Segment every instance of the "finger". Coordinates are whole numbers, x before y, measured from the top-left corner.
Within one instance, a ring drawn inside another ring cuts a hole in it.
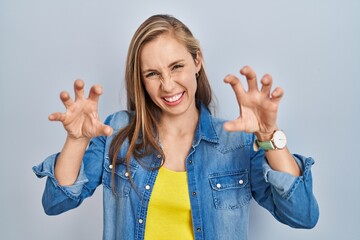
[[[267,74],[265,74],[262,79],[261,82],[262,85],[261,92],[262,93],[269,97],[270,97],[270,93],[272,85],[272,79],[271,75]]]
[[[244,130],[244,125],[242,121],[240,120],[242,119],[237,119],[235,120],[229,121],[225,123],[224,124],[224,128],[225,130],[230,132],[239,131],[244,131],[245,129]]]
[[[284,94],[284,92],[282,88],[278,87],[276,88],[275,88],[271,95],[271,98],[273,102],[278,103],[280,102]]]
[[[113,133],[113,129],[109,126],[108,125],[104,125],[100,128],[99,129],[97,134],[100,136],[109,136]]]
[[[64,121],[65,117],[65,114],[64,113],[57,112],[50,114],[48,117],[49,120],[52,121],[62,121],[60,122]]]
[[[84,85],[85,85],[83,81],[81,79],[77,79],[74,83],[75,100],[84,98]]]
[[[95,135],[98,136],[109,136],[113,133],[113,129],[109,126],[102,123],[100,123],[96,129]]]
[[[236,76],[232,75],[229,75],[225,77],[224,82],[230,84],[234,91],[238,102],[240,105],[241,96],[244,96],[246,93],[241,83],[241,82]]]
[[[65,91],[64,91],[60,93],[60,98],[63,103],[67,109],[68,108],[73,104],[72,98],[71,100],[69,93]]]
[[[95,85],[91,87],[89,94],[89,99],[93,101],[98,102],[99,97],[102,93],[102,87],[99,85]]]
[[[258,91],[257,80],[256,74],[251,67],[247,66],[244,66],[240,71],[240,73],[246,77],[248,84],[248,91]]]

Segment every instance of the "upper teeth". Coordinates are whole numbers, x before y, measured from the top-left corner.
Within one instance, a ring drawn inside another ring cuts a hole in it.
[[[182,93],[179,94],[168,98],[165,98],[166,101],[170,102],[174,102],[180,99],[182,95]]]

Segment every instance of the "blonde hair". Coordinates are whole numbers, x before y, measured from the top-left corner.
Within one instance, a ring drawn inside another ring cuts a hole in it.
[[[156,151],[162,155],[164,161],[165,157],[157,141],[157,127],[160,117],[160,110],[152,101],[146,91],[142,81],[140,58],[142,48],[148,43],[163,34],[170,34],[185,46],[195,61],[197,54],[201,54],[199,42],[196,40],[187,26],[177,19],[169,15],[154,15],[149,18],[139,26],[132,39],[128,51],[125,76],[127,97],[127,110],[135,114],[131,115],[129,124],[124,128],[120,130],[111,143],[109,151],[112,161],[113,166],[119,163],[118,154],[122,144],[127,138],[129,141],[129,145],[126,156],[119,161],[125,161],[129,171],[130,169],[130,158],[133,155],[137,161],[152,151]],[[208,108],[212,100],[212,92],[203,65],[202,65],[197,77],[197,88],[195,96],[197,106],[201,104]],[[146,163],[138,162],[142,165],[148,165],[151,163]]]

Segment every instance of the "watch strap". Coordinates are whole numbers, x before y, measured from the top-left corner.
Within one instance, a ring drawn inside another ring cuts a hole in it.
[[[259,147],[266,151],[268,150],[272,150],[276,149],[271,140],[267,141],[259,141],[257,138],[255,141],[258,147]]]

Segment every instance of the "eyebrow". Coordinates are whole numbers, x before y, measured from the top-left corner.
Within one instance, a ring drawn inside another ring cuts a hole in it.
[[[177,60],[169,64],[168,67],[169,69],[172,65],[173,66],[182,62],[186,60],[183,59],[178,59],[180,60]],[[149,68],[151,69],[146,69],[142,71],[143,74],[154,71],[155,71],[157,70],[153,69]]]

